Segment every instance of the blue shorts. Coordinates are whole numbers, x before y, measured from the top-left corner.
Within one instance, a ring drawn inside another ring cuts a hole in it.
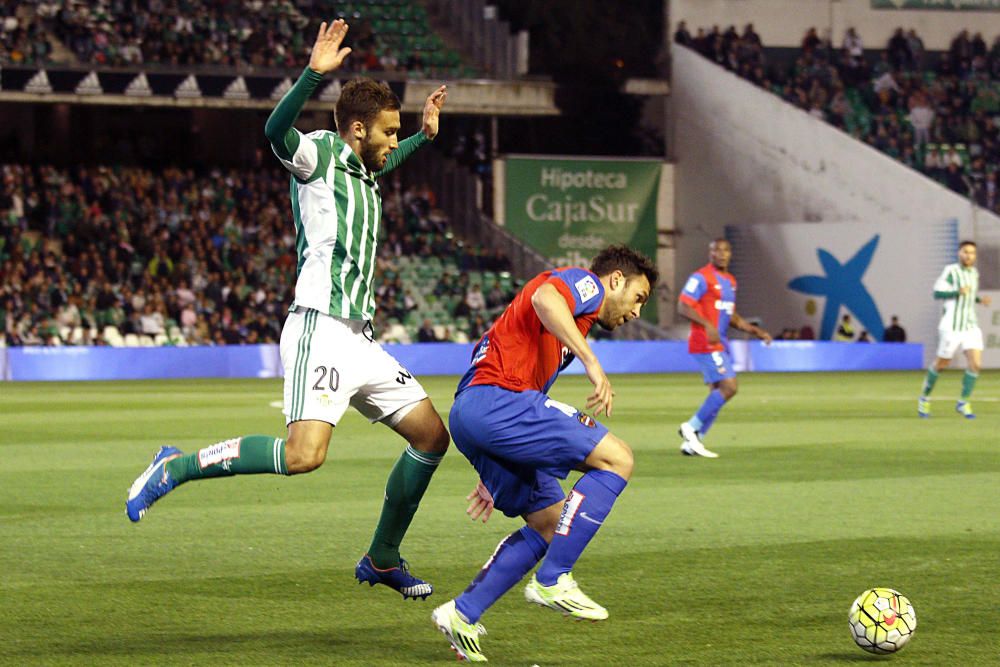
[[[475,385],[465,389],[456,396],[449,417],[449,427],[456,446],[472,464],[494,498],[494,506],[508,516],[515,517],[541,510],[564,500],[565,496],[557,478],[564,478],[584,460],[608,432],[607,428],[589,416],[538,391],[515,392],[491,385]]]
[[[714,384],[719,382],[724,379],[735,378],[736,374],[731,357],[728,352],[721,351],[717,352],[692,354],[692,356],[701,368],[703,375],[706,384]]]

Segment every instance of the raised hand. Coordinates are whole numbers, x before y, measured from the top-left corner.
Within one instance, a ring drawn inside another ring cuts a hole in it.
[[[474,521],[481,517],[482,522],[486,522],[492,514],[494,506],[494,502],[490,493],[481,480],[479,480],[476,487],[466,498],[470,503],[466,511],[467,515]]]
[[[347,47],[340,48],[349,28],[348,24],[342,19],[338,19],[328,26],[326,22],[321,23],[318,34],[311,53],[309,68],[321,74],[337,70],[352,49]]]
[[[423,109],[423,131],[428,139],[433,139],[438,132],[439,122],[439,115],[447,96],[446,85],[442,85],[426,99]]]

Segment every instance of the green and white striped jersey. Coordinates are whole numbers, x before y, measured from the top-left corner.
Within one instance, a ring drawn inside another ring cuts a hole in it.
[[[367,170],[361,160],[335,131],[319,130],[302,136],[291,160],[279,159],[291,174],[290,196],[296,233],[297,275],[293,308],[310,308],[322,313],[347,319],[371,320],[374,316],[375,306],[372,283],[376,262],[376,248],[382,209],[381,196],[376,174]]]
[[[966,331],[978,327],[978,322],[975,307],[978,294],[979,282],[979,274],[977,268],[973,267],[965,268],[959,263],[946,266],[934,285],[934,292],[954,294],[943,299],[943,312],[939,325],[939,330],[954,332]],[[968,287],[969,291],[965,295],[957,293],[964,287]]]

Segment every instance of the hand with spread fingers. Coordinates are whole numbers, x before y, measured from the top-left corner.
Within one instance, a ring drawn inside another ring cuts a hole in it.
[[[438,132],[440,112],[443,106],[447,96],[446,85],[442,85],[426,98],[423,110],[423,124],[422,128],[424,133],[428,139],[434,139]]]
[[[481,518],[482,523],[487,522],[493,511],[494,503],[492,496],[481,480],[479,480],[476,487],[466,498],[470,503],[466,511],[467,515],[474,521]]]
[[[338,69],[352,49],[348,47],[340,48],[349,28],[348,24],[342,19],[338,19],[328,26],[326,22],[321,23],[318,34],[311,53],[309,67],[318,73],[324,74]]]

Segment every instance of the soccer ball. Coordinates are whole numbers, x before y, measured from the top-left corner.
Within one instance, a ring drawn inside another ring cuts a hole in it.
[[[857,645],[868,652],[879,654],[893,653],[904,647],[912,637],[917,625],[915,610],[908,598],[893,589],[885,588],[873,588],[862,593],[852,604],[849,614],[849,624],[852,637]]]

